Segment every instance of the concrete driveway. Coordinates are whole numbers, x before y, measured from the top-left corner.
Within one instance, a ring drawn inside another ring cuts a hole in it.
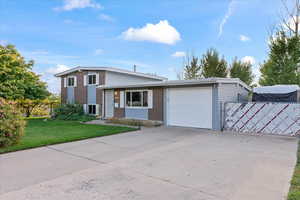
[[[283,200],[287,194],[290,180],[296,160],[297,138],[266,136],[262,137],[227,134],[219,134],[197,129],[181,128],[170,128],[160,127],[134,132],[86,140],[0,155],[0,200],[7,200],[38,200],[64,200],[68,199],[77,200],[89,200],[94,199],[109,200],[146,199],[165,200],[169,199],[176,200],[242,200]]]

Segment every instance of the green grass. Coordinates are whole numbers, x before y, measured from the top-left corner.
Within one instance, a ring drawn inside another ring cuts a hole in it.
[[[288,200],[300,200],[300,146],[300,141],[298,145],[297,159],[297,163],[295,168],[293,177],[291,183],[290,192],[289,190]]]
[[[129,131],[133,131],[137,129],[127,127],[123,127],[100,125],[93,125],[78,123],[80,122],[70,121],[50,120],[44,121],[44,119],[28,119],[25,131],[25,135],[22,137],[20,142],[16,145],[4,148],[0,148],[0,154],[3,153],[26,149],[48,145],[61,143],[79,140],[90,138],[111,135]]]

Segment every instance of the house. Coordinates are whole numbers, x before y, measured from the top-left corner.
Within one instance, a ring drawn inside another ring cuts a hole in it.
[[[77,67],[54,75],[61,78],[61,99],[62,103],[73,103],[82,104],[84,108],[86,113],[101,116],[103,115],[104,100],[103,91],[101,88],[97,88],[97,86],[106,85],[132,84],[166,80],[166,78],[154,75],[130,71],[116,68],[108,67]]]
[[[179,80],[147,82],[134,84],[126,84],[125,82],[119,85],[102,85],[97,87],[104,90],[105,100],[104,113],[103,118],[109,118],[113,117],[118,118],[123,118],[160,121],[169,126],[178,126],[202,128],[217,130],[221,129],[223,121],[223,108],[224,102],[239,102],[248,100],[248,94],[251,89],[239,79],[225,78],[207,78],[196,80]]]
[[[83,105],[86,113],[100,116],[103,118],[122,118],[159,121],[170,126],[178,126],[202,128],[217,130],[221,129],[223,121],[223,114],[224,102],[234,102],[247,101],[250,88],[239,79],[225,78],[207,78],[196,80],[168,80],[163,77],[108,67],[78,67],[55,75],[61,78],[61,94],[63,103],[78,103]]]

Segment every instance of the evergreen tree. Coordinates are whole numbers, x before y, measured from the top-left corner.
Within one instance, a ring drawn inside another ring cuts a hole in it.
[[[227,63],[224,58],[220,58],[219,55],[219,54],[216,49],[211,48],[203,55],[201,61],[200,61],[202,69],[202,73],[203,77],[207,78],[212,77],[227,77]]]
[[[186,80],[199,79],[201,76],[201,67],[198,63],[198,58],[193,56],[191,61],[190,62],[188,58],[187,60],[188,60],[186,64],[185,63],[184,72],[184,79]]]
[[[300,40],[298,36],[292,36],[288,37],[285,32],[281,31],[277,33],[276,37],[271,38],[269,47],[270,49],[269,56],[268,60],[264,62],[260,69],[261,73],[261,76],[259,81],[260,85],[264,85],[287,84],[300,84]]]
[[[252,64],[249,62],[243,62],[235,58],[232,63],[230,69],[230,77],[233,78],[238,78],[247,84],[250,85],[252,84],[254,77],[253,73],[252,72]]]

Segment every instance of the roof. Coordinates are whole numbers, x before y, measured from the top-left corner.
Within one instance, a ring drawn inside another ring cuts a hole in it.
[[[157,82],[147,82],[140,84],[120,85],[106,85],[98,86],[99,88],[108,89],[128,88],[138,88],[153,87],[157,87],[162,86],[160,87],[180,86],[199,85],[211,84],[220,83],[235,83],[240,85],[250,91],[251,89],[250,87],[239,79],[237,78],[201,78],[203,79],[191,80],[168,80]]]
[[[297,85],[272,85],[274,86],[269,86],[257,87],[253,89],[253,92],[259,94],[284,94],[294,92],[298,90],[300,90],[300,87]]]
[[[69,70],[55,74],[56,77],[58,77],[69,74],[73,72],[84,70],[90,70],[92,71],[97,70],[114,72],[119,73],[126,74],[134,76],[136,76],[153,79],[160,80],[167,80],[167,78],[160,76],[149,74],[139,72],[135,72],[127,70],[111,67],[83,67],[80,66],[73,68]]]

